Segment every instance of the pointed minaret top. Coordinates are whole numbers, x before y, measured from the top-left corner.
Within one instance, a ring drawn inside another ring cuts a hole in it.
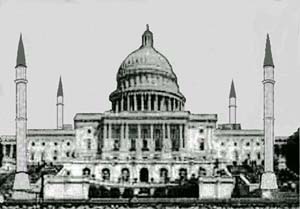
[[[229,98],[236,98],[236,94],[233,80],[232,80],[230,92]]]
[[[57,97],[62,96],[63,96],[63,89],[61,77],[60,75],[58,90],[57,91]]]
[[[272,57],[271,46],[270,41],[269,34],[267,34],[266,44],[265,51],[265,55],[263,67],[267,66],[271,66],[274,67],[274,65]]]
[[[26,65],[25,56],[24,48],[22,38],[22,34],[20,34],[19,44],[18,47],[17,56],[16,67],[20,66],[27,67]]]
[[[149,26],[147,23],[146,27],[146,31],[143,33],[142,40],[142,47],[153,47],[153,33],[149,30]]]

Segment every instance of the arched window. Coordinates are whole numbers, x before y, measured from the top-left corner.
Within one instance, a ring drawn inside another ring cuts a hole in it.
[[[121,181],[124,182],[129,182],[130,178],[130,173],[128,168],[123,168],[121,171]]]
[[[168,176],[168,170],[165,168],[161,168],[160,171],[160,178],[163,183],[167,183],[169,179]]]
[[[179,171],[179,179],[182,180],[187,180],[187,169],[183,168],[180,168]]]
[[[109,181],[110,179],[110,170],[108,168],[104,168],[103,170],[102,168],[102,180],[105,181]]]
[[[86,167],[87,168],[84,168],[82,172],[83,173],[83,177],[84,175],[85,177],[90,176],[91,172],[91,170],[90,169]]]

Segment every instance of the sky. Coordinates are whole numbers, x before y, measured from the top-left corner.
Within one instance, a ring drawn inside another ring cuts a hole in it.
[[[56,93],[60,76],[62,76],[65,106],[65,123],[72,124],[75,113],[88,112],[103,112],[110,109],[109,94],[116,89],[116,76],[119,66],[129,53],[140,47],[142,34],[148,23],[154,35],[154,47],[168,58],[178,79],[180,90],[186,97],[185,109],[195,113],[209,113],[218,114],[218,123],[228,123],[228,100],[231,80],[234,80],[237,97],[237,121],[245,129],[263,129],[263,64],[266,34],[270,34],[271,44],[275,69],[275,136],[290,136],[300,125],[300,0],[292,0],[163,0],[51,0],[0,0],[0,135],[13,134],[15,130],[15,68],[17,49],[20,33],[22,33],[26,56],[28,85],[28,128],[56,128]]]

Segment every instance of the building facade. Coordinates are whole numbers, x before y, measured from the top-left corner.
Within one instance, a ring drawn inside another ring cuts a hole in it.
[[[179,87],[176,74],[166,57],[154,48],[153,34],[148,27],[142,36],[142,44],[138,49],[129,54],[121,64],[117,74],[117,88],[110,94],[111,110],[101,113],[77,113],[74,118],[74,127],[64,124],[63,108],[64,104],[62,82],[60,77],[57,95],[57,129],[27,129],[27,157],[29,164],[39,164],[44,163],[63,164],[64,168],[60,171],[59,175],[66,176],[80,176],[89,175],[99,181],[128,182],[164,182],[204,175],[210,176],[223,174],[229,175],[226,169],[226,165],[239,164],[246,161],[261,165],[264,157],[263,144],[263,130],[253,130],[241,129],[241,125],[237,123],[236,111],[237,107],[236,92],[232,81],[229,98],[229,124],[217,124],[217,114],[194,114],[184,108],[186,100]],[[4,136],[0,136],[0,156],[2,156],[2,172],[13,169],[16,153],[16,141],[15,136]]]

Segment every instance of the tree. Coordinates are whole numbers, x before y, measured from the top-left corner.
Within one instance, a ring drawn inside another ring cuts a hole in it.
[[[299,128],[293,135],[289,136],[288,141],[287,139],[287,144],[285,145],[284,154],[286,158],[286,163],[288,168],[294,172],[298,174],[299,174]]]

